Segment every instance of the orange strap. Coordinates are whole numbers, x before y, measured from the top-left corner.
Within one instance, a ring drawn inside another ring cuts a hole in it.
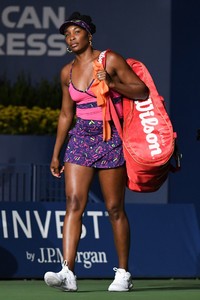
[[[97,79],[97,75],[96,75],[99,70],[103,70],[103,67],[102,63],[101,63],[96,60],[93,62],[94,68],[94,77],[95,79],[91,87],[91,89],[97,98],[97,105],[102,107],[103,119],[103,139],[104,141],[108,141],[111,137],[111,128],[109,123],[109,119],[110,120],[108,107],[109,103],[108,104],[109,98],[109,88],[105,82],[106,81],[100,81]]]

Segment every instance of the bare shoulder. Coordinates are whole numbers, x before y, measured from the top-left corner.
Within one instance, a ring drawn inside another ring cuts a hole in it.
[[[62,83],[65,82],[68,86],[68,84],[70,80],[70,72],[73,62],[74,61],[70,62],[71,63],[67,64],[61,69],[60,74],[61,81]]]
[[[120,54],[114,51],[111,51],[111,50],[107,52],[106,57],[106,64],[108,69],[113,69],[115,70],[120,67],[127,66],[127,64],[125,58]]]
[[[110,59],[117,60],[115,59],[120,59],[124,60],[123,56],[120,54],[112,50],[108,50],[107,53],[107,58]]]

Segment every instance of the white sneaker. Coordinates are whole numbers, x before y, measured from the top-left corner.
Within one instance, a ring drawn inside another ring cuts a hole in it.
[[[67,265],[63,265],[63,267],[61,271],[57,273],[51,272],[49,272],[45,273],[44,278],[45,283],[49,286],[52,287],[57,288],[63,291],[77,291],[77,286],[76,277],[72,271],[70,271]]]
[[[114,281],[112,282],[108,288],[108,291],[127,291],[131,290],[133,286],[132,281],[131,274],[125,270],[120,268],[114,268],[112,269],[116,272],[115,275]]]

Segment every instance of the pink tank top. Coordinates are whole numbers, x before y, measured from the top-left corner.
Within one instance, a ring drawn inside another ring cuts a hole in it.
[[[97,101],[96,97],[90,88],[94,80],[93,80],[85,91],[78,90],[74,85],[72,81],[72,67],[70,71],[70,75],[69,92],[72,99],[72,100],[76,102],[76,116],[83,119],[90,120],[102,120],[102,109],[101,107],[97,105]],[[110,95],[113,102],[115,106],[117,114],[118,114],[119,118],[122,118],[123,114],[122,105],[122,99],[120,94],[112,90],[110,90]]]

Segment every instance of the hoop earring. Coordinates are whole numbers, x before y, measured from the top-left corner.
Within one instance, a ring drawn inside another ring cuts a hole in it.
[[[73,52],[69,47],[68,45],[66,50],[68,53],[72,53]]]

